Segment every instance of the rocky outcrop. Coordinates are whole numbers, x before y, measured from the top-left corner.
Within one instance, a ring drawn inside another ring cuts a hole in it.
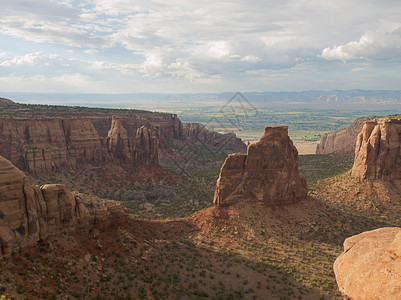
[[[138,165],[149,165],[154,163],[154,162],[158,163],[158,139],[154,132],[150,129],[142,125],[137,131],[136,136],[135,160]]]
[[[99,166],[109,162],[115,162],[121,166],[131,168],[135,165],[158,165],[158,152],[157,147],[167,147],[168,143],[177,140],[186,141],[190,143],[201,143],[222,148],[244,151],[246,148],[244,143],[232,133],[224,134],[208,131],[202,124],[194,124],[184,125],[175,114],[168,114],[133,111],[130,113],[112,116],[108,115],[103,116],[93,115],[69,118],[63,117],[36,117],[32,118],[4,117],[0,118],[0,154],[8,159],[20,169],[33,174],[50,174],[60,170],[75,170],[81,168],[90,168]],[[19,105],[21,110],[25,112],[23,105]]]
[[[66,119],[60,118],[38,119],[27,119],[5,118],[0,120],[0,154],[11,161],[19,168],[32,174],[48,174],[56,171],[68,169],[75,170],[79,168],[89,168],[101,165],[107,162],[116,162],[123,166],[131,167],[134,163],[158,164],[158,160],[153,152],[147,154],[147,159],[144,163],[135,159],[134,139],[129,136],[121,121],[117,118],[113,119],[108,135],[104,138],[100,137],[97,131],[90,120],[85,118],[74,118]],[[137,143],[137,147],[143,152],[149,146],[143,146]]]
[[[356,143],[354,164],[352,170],[352,176],[362,180],[367,179],[373,180],[382,178],[389,179],[401,179],[401,119],[383,118],[365,122],[363,129],[359,134]]]
[[[76,230],[90,231],[97,227],[102,227],[126,221],[128,217],[128,211],[115,201],[98,199],[80,195],[74,195],[62,184],[51,184],[38,187],[32,187],[26,175],[18,169],[8,160],[0,156],[0,256],[7,257],[22,250],[36,245],[39,241],[63,231]]]
[[[279,126],[277,127],[265,127],[263,136],[256,143],[249,145],[246,154],[237,153],[228,156],[221,169],[219,177],[217,181],[214,199],[214,204],[219,207],[233,204],[242,201],[250,201],[259,202],[271,206],[295,203],[306,198],[307,190],[306,181],[298,174],[298,153],[292,142],[288,136],[288,126]]]
[[[334,132],[324,134],[316,148],[316,154],[324,154],[337,153],[341,155],[348,156],[353,156],[355,151],[355,143],[358,135],[362,129],[364,122],[368,119],[364,118],[355,120],[351,125],[344,129]]]
[[[16,105],[16,103],[9,99],[4,98],[0,98],[0,107],[3,106],[12,105]]]
[[[345,299],[401,299],[401,228],[382,228],[356,235],[345,240],[344,245],[344,251],[337,259],[334,264],[334,270],[339,289]]]
[[[122,163],[132,163],[133,159],[133,154],[134,150],[133,139],[129,138],[126,130],[123,126],[120,120],[115,117],[113,117],[112,121],[111,128],[108,133],[106,140],[107,147],[109,152],[113,159],[113,160],[118,161]]]
[[[19,168],[34,174],[49,173],[62,169],[75,169],[78,167],[84,167],[97,165],[107,160],[107,154],[97,133],[91,122],[85,119],[60,119],[62,118],[36,120],[30,119],[15,119],[8,118],[4,119],[0,119],[0,154],[10,160]]]
[[[220,133],[208,131],[205,126],[199,123],[182,123],[182,132],[184,139],[193,142],[225,149],[229,149],[238,151],[242,152],[246,152],[246,146],[243,141],[239,138],[233,133],[220,134]]]

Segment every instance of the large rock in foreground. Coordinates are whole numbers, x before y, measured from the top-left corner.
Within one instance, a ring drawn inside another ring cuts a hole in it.
[[[354,164],[352,170],[352,176],[361,179],[368,179],[372,180],[381,178],[386,179],[401,179],[401,119],[382,118],[366,122],[362,130],[359,134],[356,143]]]
[[[270,206],[295,203],[305,198],[307,193],[307,188],[305,180],[299,175],[298,168],[298,153],[292,142],[288,136],[288,126],[279,126],[277,127],[265,127],[264,133],[260,139],[254,144],[249,145],[247,154],[237,153],[228,156],[221,169],[219,177],[217,181],[214,202],[215,206],[224,206],[233,204],[242,201],[249,201],[260,202]]]
[[[128,211],[117,202],[110,200],[104,200],[82,195],[73,195],[63,184],[51,184],[38,187],[32,187],[26,175],[4,158],[0,156],[0,257],[8,257],[14,253],[18,253],[22,250],[36,245],[41,240],[63,231],[80,230],[88,232],[96,228],[105,227],[127,221]]]
[[[344,241],[344,252],[337,259],[334,264],[334,270],[339,289],[344,298],[354,300],[359,299],[363,300],[368,299],[401,299],[401,228],[383,228],[366,232],[349,238]]]

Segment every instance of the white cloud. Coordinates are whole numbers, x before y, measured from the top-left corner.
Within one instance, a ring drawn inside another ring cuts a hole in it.
[[[99,52],[99,51],[94,49],[90,49],[88,50],[84,50],[84,53],[92,55],[100,53]]]
[[[0,54],[0,71],[28,77],[39,75],[55,78],[80,74],[94,81],[105,82],[112,76],[119,80],[119,90],[125,84],[127,89],[137,86],[133,82],[147,86],[160,84],[164,89],[170,84],[172,88],[193,86],[227,88],[232,81],[234,89],[238,88],[234,80],[239,78],[242,85],[255,87],[256,82],[264,89],[266,80],[281,81],[290,89],[296,78],[308,84],[306,78],[311,75],[315,68],[325,70],[329,78],[335,73],[352,71],[350,66],[345,66],[336,60],[349,62],[362,59],[391,62],[400,62],[400,38],[401,24],[401,2],[393,0],[333,0],[275,0],[199,1],[179,0],[172,2],[157,0],[35,0],[3,0],[2,5],[2,17],[0,21],[0,43],[10,37],[10,42],[3,43],[6,54]],[[317,88],[315,77],[304,89]],[[352,65],[354,75],[361,65]],[[371,67],[364,65],[364,73],[368,73]],[[396,65],[386,65],[395,69]],[[292,82],[283,82],[292,78]],[[294,73],[304,75],[298,77]]]
[[[44,53],[37,52],[35,53],[29,53],[22,56],[18,56],[14,57],[11,59],[6,59],[0,62],[0,66],[4,67],[19,66],[28,65],[32,65],[36,64],[40,62],[44,62],[47,58],[42,54]],[[5,54],[3,57],[6,56]]]
[[[344,61],[360,59],[383,60],[393,60],[397,61],[401,60],[401,27],[391,32],[382,31],[368,32],[363,35],[362,36],[359,41],[355,41],[349,42],[343,45],[337,46],[330,48],[325,48],[322,52],[321,57],[328,60],[340,60]]]

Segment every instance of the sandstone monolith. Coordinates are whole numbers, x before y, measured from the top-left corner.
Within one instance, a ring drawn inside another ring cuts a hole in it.
[[[307,187],[304,178],[299,175],[298,168],[298,153],[288,135],[288,126],[278,126],[276,127],[265,127],[264,132],[260,139],[255,143],[248,146],[247,154],[238,153],[229,155],[223,165],[221,169],[219,177],[217,181],[214,199],[215,206],[225,206],[244,201],[248,201],[259,202],[271,206],[295,203],[305,198],[307,193]]]

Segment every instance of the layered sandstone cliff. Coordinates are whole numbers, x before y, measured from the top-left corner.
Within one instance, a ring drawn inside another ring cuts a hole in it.
[[[81,115],[81,112],[77,111],[78,117],[42,116],[40,110],[34,110],[36,117],[28,117],[31,108],[21,105],[16,105],[21,109],[15,112],[16,117],[0,117],[0,154],[9,160],[19,168],[32,174],[50,174],[60,170],[72,170],[96,167],[112,161],[124,167],[131,168],[136,165],[158,165],[158,147],[167,147],[168,143],[178,139],[190,142],[222,147],[242,151],[246,148],[244,143],[233,134],[221,134],[209,131],[201,124],[184,125],[175,114],[154,113],[128,110],[112,117],[107,110],[102,110],[101,113],[90,115]],[[23,114],[25,118],[19,118],[17,114]]]
[[[155,133],[150,129],[142,125],[137,131],[136,136],[136,144],[134,157],[137,164],[149,165],[154,163],[158,163],[158,139]]]
[[[371,231],[362,233],[344,240],[344,252],[337,259],[334,264],[334,270],[339,289],[345,299],[401,299],[401,228],[382,228]]]
[[[110,200],[102,200],[85,196],[74,195],[62,184],[51,184],[38,187],[32,187],[26,175],[18,169],[8,160],[0,156],[0,256],[7,257],[22,250],[35,245],[41,240],[45,239],[62,231],[75,230],[91,231],[96,227],[105,227],[126,221],[128,216],[127,210],[118,203]]]
[[[344,129],[334,132],[324,134],[316,148],[316,154],[322,154],[337,153],[343,155],[350,156],[354,156],[355,143],[358,135],[362,129],[364,122],[368,119],[356,119],[351,125]]]
[[[364,126],[358,136],[356,144],[354,164],[352,170],[352,176],[362,180],[367,179],[373,180],[382,178],[385,179],[401,179],[401,119],[387,118],[382,118],[365,122]]]
[[[220,134],[216,132],[212,132],[206,129],[204,125],[197,123],[182,123],[182,134],[184,139],[194,142],[212,146],[226,149],[230,149],[242,152],[246,152],[246,146],[243,141],[239,138],[233,133]]]
[[[106,144],[109,152],[114,161],[118,161],[122,163],[133,163],[134,143],[133,138],[129,138],[128,134],[126,130],[123,126],[120,120],[113,116],[111,127],[108,133],[106,140]]]
[[[254,144],[248,146],[247,154],[236,153],[228,156],[221,169],[219,177],[217,181],[214,202],[215,206],[224,206],[243,201],[249,201],[260,202],[270,206],[295,203],[305,198],[307,193],[307,188],[305,180],[299,175],[298,168],[298,153],[292,142],[288,136],[288,126],[279,126],[277,127],[265,127],[264,133],[260,139]]]

